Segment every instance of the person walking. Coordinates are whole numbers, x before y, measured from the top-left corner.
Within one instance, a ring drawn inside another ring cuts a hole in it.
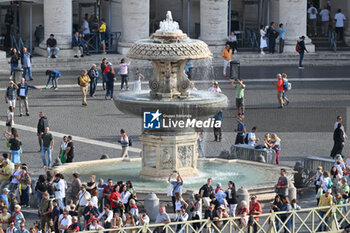
[[[124,58],[122,59],[121,60],[121,61],[119,65],[120,69],[121,81],[121,90],[123,91],[125,90],[124,87],[124,83],[126,87],[126,90],[130,90],[129,89],[128,84],[128,67],[131,63],[131,61],[130,59],[127,63],[125,58]]]
[[[94,97],[96,92],[96,84],[97,84],[96,82],[98,78],[97,69],[97,67],[94,63],[88,72],[88,75],[90,79],[90,93],[89,93],[91,97]]]
[[[278,33],[275,29],[275,23],[273,22],[271,22],[270,25],[267,30],[267,34],[269,41],[269,53],[272,54],[276,51],[275,50],[276,38],[278,37]]]
[[[85,70],[81,73],[83,74],[79,77],[79,81],[80,89],[82,93],[82,104],[83,106],[87,106],[87,102],[86,98],[87,94],[88,86],[91,81],[89,76],[87,75],[87,71]]]
[[[50,132],[49,127],[47,127],[45,128],[45,132],[42,136],[42,142],[43,140],[42,149],[42,154],[43,168],[49,167],[48,168],[50,169],[52,165],[52,154],[54,147],[54,141],[53,136]],[[48,157],[48,162],[46,162],[46,160],[45,155],[47,151]]]
[[[339,154],[342,154],[342,151],[345,144],[344,141],[345,139],[343,130],[341,129],[342,125],[341,123],[338,123],[338,125],[336,129],[334,130],[333,137],[334,144],[330,155],[333,159]]]
[[[264,51],[263,50],[266,46],[267,48],[266,35],[266,27],[263,25],[261,25],[260,30],[260,54],[265,55]]]
[[[245,110],[244,103],[244,93],[246,86],[240,78],[238,78],[233,81],[232,81],[231,85],[236,89],[236,102],[237,112],[237,117],[242,117],[243,119]],[[234,83],[237,82],[237,84]]]
[[[31,67],[31,61],[32,55],[28,52],[26,47],[23,47],[23,51],[21,56],[21,62],[23,70],[23,77],[26,81],[27,72],[28,72],[29,80],[31,81],[33,80],[32,76]]]
[[[322,27],[322,36],[328,36],[329,25],[330,17],[330,10],[329,6],[321,10],[321,12],[319,13],[321,17]]]
[[[104,72],[106,76],[106,81],[107,87],[105,99],[107,100],[109,98],[111,100],[113,99],[114,85],[114,81],[116,80],[115,73],[115,72],[112,66],[112,63],[108,62],[107,65],[107,66]]]
[[[11,66],[10,79],[14,78],[13,77],[13,74],[14,68],[18,68],[18,64],[20,59],[20,53],[16,48],[12,48],[11,51],[11,57],[10,62]]]
[[[122,148],[122,152],[121,157],[123,158],[128,157],[128,152],[130,141],[129,143],[129,138],[126,134],[124,129],[122,129],[120,130],[121,138],[118,142],[121,144]]]
[[[225,78],[227,75],[226,73],[227,67],[230,67],[230,63],[232,59],[232,49],[231,49],[229,44],[226,44],[225,48],[223,49],[221,54],[224,60],[223,75]]]
[[[23,106],[24,103],[26,110],[26,116],[29,116],[29,112],[28,97],[28,90],[29,88],[41,90],[43,89],[39,88],[38,88],[32,85],[27,84],[24,78],[21,78],[21,82],[18,84],[16,85],[18,86],[17,93],[17,100],[19,100],[19,105],[20,117],[23,116],[22,112]]]
[[[236,210],[238,202],[237,200],[236,191],[235,185],[233,181],[229,181],[228,184],[228,189],[226,191],[226,196],[227,204],[229,205],[230,213],[230,217],[235,217]]]
[[[299,64],[298,69],[304,69],[303,65],[302,64],[304,57],[304,52],[306,51],[308,54],[308,50],[306,49],[304,39],[305,41],[305,36],[301,36],[297,42],[297,51],[299,54]]]
[[[102,63],[100,64],[102,79],[102,84],[103,90],[106,90],[106,85],[105,87],[107,79],[105,72],[104,74],[104,72],[107,66],[107,58],[103,58],[102,61]]]
[[[8,104],[10,108],[11,106],[15,108],[16,102],[16,93],[19,88],[13,81],[10,81],[10,85],[7,88],[5,94],[5,103],[9,103]]]
[[[222,124],[223,114],[221,109],[219,112],[214,115],[214,117],[213,117],[215,122],[214,123],[214,129],[213,127],[214,133],[214,141],[216,142],[218,142],[216,141],[221,142],[222,136]],[[215,124],[219,122],[221,122],[220,127],[216,127]]]
[[[344,38],[344,21],[346,21],[346,17],[344,15],[341,11],[341,9],[338,9],[338,10],[334,17],[335,21],[336,21],[335,30],[337,34],[338,40],[342,41]]]
[[[283,83],[282,76],[281,74],[277,74],[276,76],[278,80],[276,84],[277,96],[278,101],[279,103],[279,107],[277,108],[283,108],[284,104],[283,99],[283,94],[284,92],[283,87]]]
[[[348,137],[346,133],[345,134],[344,124],[343,126],[342,119],[343,119],[342,116],[338,115],[337,118],[337,119],[334,125],[334,130],[337,128],[339,123],[341,123],[341,125],[342,123],[341,128],[344,134],[344,138],[347,139],[348,139]]]
[[[308,15],[309,23],[309,27],[310,31],[309,32],[309,36],[317,36],[317,16],[318,12],[316,8],[313,5],[313,3],[310,3],[310,6],[307,11]]]
[[[284,48],[285,36],[287,30],[286,26],[287,28],[287,23],[285,28],[284,26],[281,22],[279,25],[279,38],[280,36],[279,41],[279,53],[283,53]]]
[[[74,152],[75,148],[72,138],[72,136],[68,136],[67,139],[67,143],[68,141],[66,149],[65,156],[67,158],[66,163],[72,163],[74,158]]]
[[[283,93],[282,97],[284,105],[285,106],[287,106],[289,103],[289,101],[286,95],[289,87],[289,83],[287,78],[287,74],[285,73],[284,73],[280,76],[282,77],[283,85]]]
[[[246,127],[244,123],[243,122],[242,118],[238,117],[237,120],[237,129],[235,129],[235,131],[237,134],[235,142],[235,145],[240,144],[244,144],[244,137],[246,133]]]
[[[43,112],[40,112],[39,115],[39,120],[37,126],[37,134],[38,138],[39,146],[40,147],[38,152],[42,152],[42,144],[43,144],[42,140],[42,136],[45,132],[45,129],[49,126],[48,124],[48,120],[46,116],[45,116]]]

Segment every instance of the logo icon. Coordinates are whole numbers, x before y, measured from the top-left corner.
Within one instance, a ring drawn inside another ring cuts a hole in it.
[[[144,129],[160,129],[161,127],[161,120],[160,116],[163,114],[159,112],[159,108],[156,112],[144,112],[143,115],[143,125]]]

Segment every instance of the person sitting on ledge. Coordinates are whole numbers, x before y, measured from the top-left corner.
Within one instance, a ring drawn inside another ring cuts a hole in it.
[[[55,38],[54,39],[54,34],[50,34],[50,36],[47,40],[46,45],[47,43],[47,52],[48,58],[57,58],[57,55],[59,51],[59,48],[57,46],[57,42]],[[54,51],[54,53],[52,56],[52,51]]]

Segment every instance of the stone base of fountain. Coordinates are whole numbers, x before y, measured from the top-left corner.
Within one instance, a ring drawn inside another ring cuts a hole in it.
[[[189,177],[198,175],[197,164],[198,155],[197,144],[197,134],[193,132],[179,132],[175,135],[170,135],[166,132],[146,132],[142,134],[141,138],[143,149],[142,169],[139,176],[154,177],[158,178],[163,177],[168,177],[171,172],[175,170],[179,172],[184,177]]]

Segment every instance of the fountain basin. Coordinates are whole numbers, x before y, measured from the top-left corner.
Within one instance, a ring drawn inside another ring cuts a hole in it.
[[[165,113],[169,115],[179,114],[190,115],[194,118],[197,117],[203,117],[210,116],[215,114],[227,106],[227,97],[224,95],[219,93],[206,91],[192,91],[189,97],[184,99],[180,98],[166,99],[167,98],[159,99],[155,99],[149,96],[149,91],[142,91],[140,92],[126,92],[117,94],[114,98],[114,102],[118,109],[127,114],[134,115],[132,116],[142,117],[144,111],[154,110],[155,112],[158,108],[160,112]]]

